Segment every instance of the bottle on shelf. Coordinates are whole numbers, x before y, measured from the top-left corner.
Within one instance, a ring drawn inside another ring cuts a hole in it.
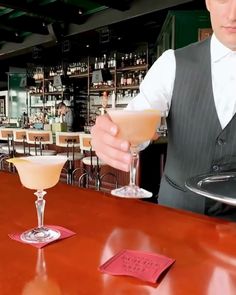
[[[113,89],[111,96],[111,102],[112,108],[115,108],[116,106],[116,97],[115,92]]]
[[[147,52],[143,51],[142,58],[142,64],[147,64],[147,60],[146,53]]]
[[[133,74],[133,82],[134,86],[138,86],[139,84],[139,80],[138,71],[135,71]]]
[[[99,69],[98,64],[98,59],[99,58],[95,57],[94,70],[98,70]]]
[[[128,66],[133,66],[133,53],[131,53],[133,52],[129,53],[129,57]]]
[[[138,52],[136,63],[136,65],[142,65],[142,60],[140,55]]]
[[[102,95],[101,100],[102,107],[100,109],[101,115],[104,115],[106,113],[106,109],[108,104],[108,95],[107,91],[104,91]]]
[[[124,54],[121,58],[121,65],[120,63],[121,68],[124,68],[125,66],[125,58]]]
[[[127,85],[132,85],[133,84],[132,80],[133,82],[133,75],[130,71],[127,75],[127,81],[126,79]]]
[[[110,67],[111,69],[116,67],[116,53],[114,53],[114,55],[109,57],[108,60],[107,64],[109,69]]]
[[[30,110],[29,114],[39,112],[40,107],[44,110],[50,110],[59,103],[60,100],[65,99],[65,94],[70,101],[71,91],[63,91],[65,88],[54,85],[53,77],[60,75],[65,71],[68,76],[72,76],[70,80],[78,86],[77,96],[76,100],[80,101],[83,96],[82,108],[79,108],[81,114],[87,123],[94,114],[98,115],[98,107],[101,107],[100,111],[105,113],[108,102],[110,107],[125,106],[131,99],[137,95],[139,86],[145,76],[147,67],[147,56],[148,52],[144,50],[144,46],[139,46],[138,48],[118,53],[113,51],[109,53],[101,54],[94,57],[82,58],[78,61],[65,62],[67,66],[57,66],[53,65],[41,68],[44,72],[41,73],[41,69],[37,69],[37,78],[40,77],[39,72],[43,79],[36,82],[31,89],[29,108],[32,106],[32,113]],[[95,71],[102,75],[102,79],[93,80],[93,75]],[[55,117],[52,112],[48,116],[48,121]],[[33,70],[36,72],[36,66]],[[90,102],[88,104],[88,95]],[[74,96],[75,90],[72,91]],[[109,75],[106,75],[107,71]]]
[[[143,72],[145,71],[140,71],[139,74],[139,86],[141,84],[144,78],[145,73]]]

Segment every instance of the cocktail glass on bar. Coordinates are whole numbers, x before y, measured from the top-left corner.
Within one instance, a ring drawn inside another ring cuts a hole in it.
[[[61,171],[67,159],[66,157],[62,156],[31,156],[27,157],[19,157],[6,160],[15,165],[19,175],[21,183],[28,189],[36,190],[35,194],[37,198],[35,202],[37,213],[38,223],[38,227],[34,228],[22,233],[21,238],[22,241],[30,243],[40,243],[49,242],[58,239],[60,236],[60,232],[58,231],[44,226],[44,216],[45,202],[44,195],[47,193],[43,190],[50,188],[54,186],[58,183]]]
[[[141,188],[136,184],[136,174],[138,161],[139,149],[139,145],[147,141],[151,140],[155,133],[155,130],[159,127],[160,123],[161,117],[160,111],[152,109],[146,110],[137,110],[115,109],[107,109],[108,113],[112,121],[117,125],[119,130],[117,137],[128,140],[130,143],[130,151],[132,155],[132,162],[130,168],[130,180],[129,185],[119,188],[112,190],[111,194],[116,196],[130,198],[150,198],[152,195],[152,193]]]

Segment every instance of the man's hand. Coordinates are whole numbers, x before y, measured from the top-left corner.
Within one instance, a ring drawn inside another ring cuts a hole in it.
[[[130,166],[131,160],[131,156],[129,152],[129,142],[121,139],[117,137],[118,131],[118,126],[114,124],[111,120],[108,115],[106,115],[97,117],[95,125],[91,128],[92,141],[92,145],[98,157],[105,161],[109,165],[115,168],[128,172]]]

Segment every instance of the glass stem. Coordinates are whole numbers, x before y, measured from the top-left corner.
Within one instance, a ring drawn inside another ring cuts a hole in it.
[[[138,160],[139,156],[138,158],[139,153],[138,155],[137,147],[135,146],[131,146],[130,150],[131,150],[132,159],[130,167],[130,177],[129,186],[135,186],[136,184],[136,176]]]
[[[42,190],[38,190],[34,193],[37,197],[37,200],[35,202],[37,212],[38,224],[38,228],[42,228],[44,225],[44,210],[46,201],[43,198],[46,193],[46,192]]]

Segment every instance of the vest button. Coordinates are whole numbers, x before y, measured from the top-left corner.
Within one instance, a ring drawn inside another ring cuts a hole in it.
[[[226,143],[225,142],[223,139],[218,139],[217,141],[218,145],[222,145]]]
[[[220,169],[221,168],[217,165],[213,165],[212,167],[213,171],[219,171]]]

